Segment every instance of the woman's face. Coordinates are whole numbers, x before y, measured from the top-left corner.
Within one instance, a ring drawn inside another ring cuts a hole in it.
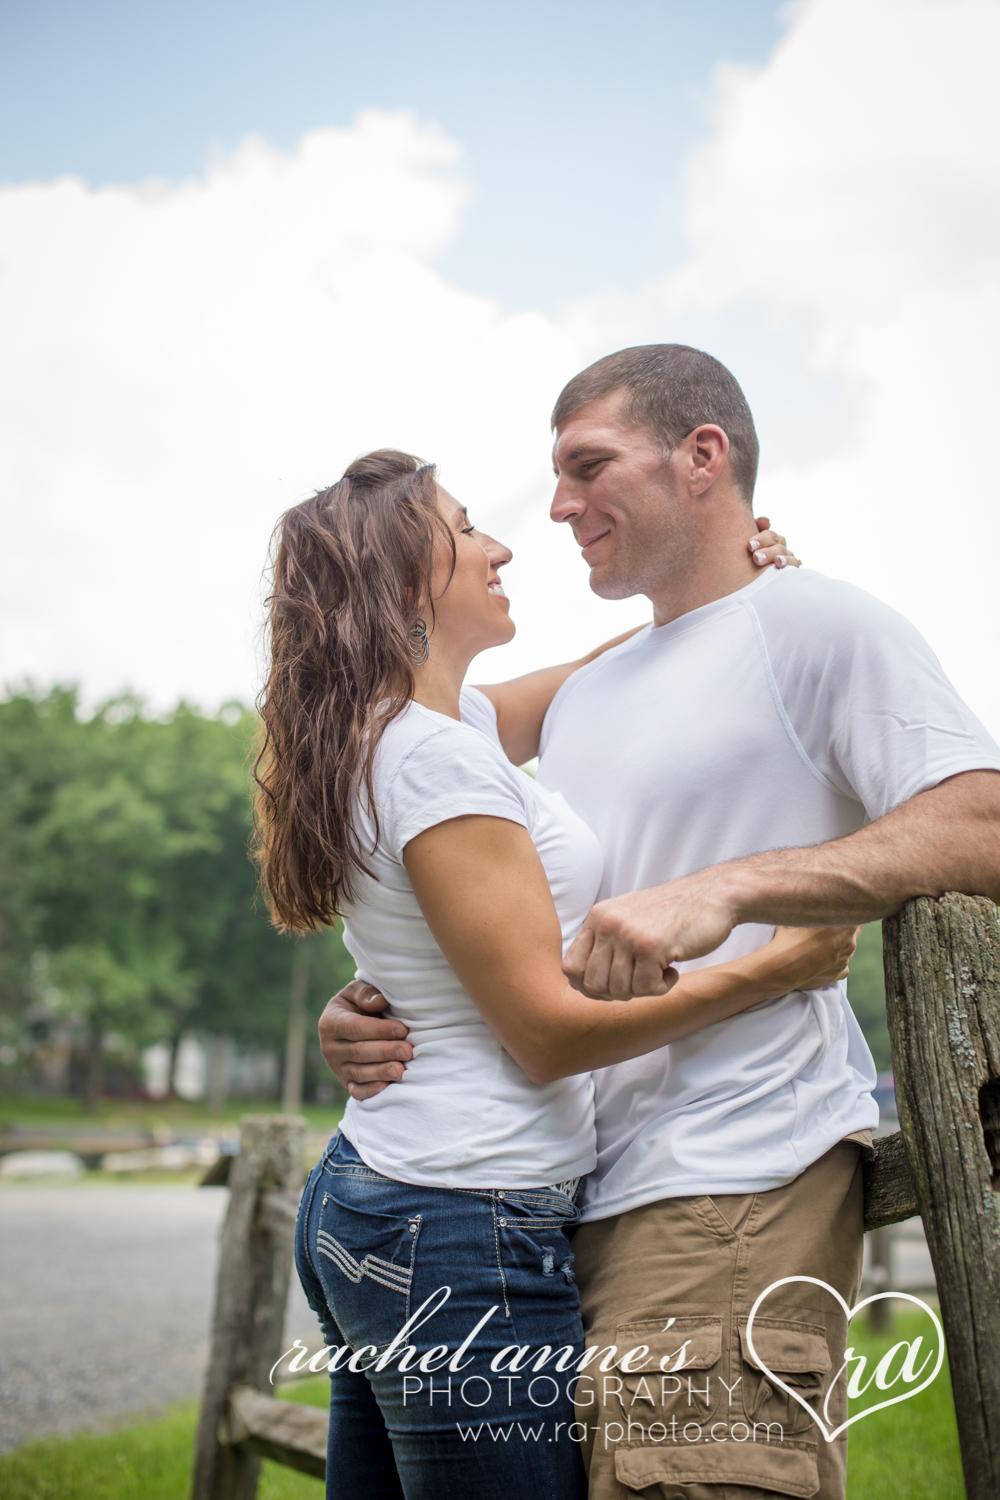
[[[445,585],[451,563],[450,550],[442,540],[436,552],[432,585],[434,596],[434,621],[431,639],[438,648],[454,648],[470,658],[480,651],[508,642],[515,634],[515,626],[509,615],[509,605],[497,571],[513,557],[510,549],[476,528],[470,521],[467,511],[445,490],[438,485],[438,509],[455,540],[455,566],[450,581]]]

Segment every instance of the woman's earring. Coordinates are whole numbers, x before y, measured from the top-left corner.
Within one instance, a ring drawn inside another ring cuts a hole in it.
[[[425,620],[418,618],[411,627],[408,633],[408,646],[411,659],[415,667],[426,663],[429,657],[429,644]]]

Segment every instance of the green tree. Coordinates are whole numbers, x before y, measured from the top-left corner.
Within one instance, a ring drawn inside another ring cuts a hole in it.
[[[77,748],[76,694],[70,689],[56,688],[43,695],[25,688],[0,704],[0,1001],[5,1042],[21,1038],[25,1010],[46,968],[44,953],[38,952],[44,915],[37,897],[37,827],[60,784],[71,771]]]
[[[193,775],[182,795],[167,725],[144,719],[136,703],[125,698],[109,704],[87,721],[76,720],[71,739],[73,753],[34,823],[32,897],[37,914],[36,937],[50,956],[50,976],[71,1010],[86,1020],[89,1037],[86,1099],[92,1107],[100,1091],[104,1038],[113,1031],[140,1045],[164,1034],[164,1007],[183,1005],[195,988],[196,976],[187,964],[186,943],[166,899],[174,869],[184,860],[210,851],[217,841],[214,814],[221,796],[213,778]]]
[[[0,860],[0,933],[6,941],[0,988],[9,1023],[31,997],[31,976],[88,1030],[87,1096],[92,1104],[100,1092],[104,1038],[114,1031],[138,1046],[194,1028],[281,1051],[286,1040],[294,942],[276,933],[256,892],[256,876],[246,853],[251,820],[246,764],[257,719],[236,704],[209,718],[182,704],[165,718],[149,718],[134,698],[119,698],[82,720],[74,690],[56,689],[45,695],[24,691],[0,704],[0,801],[4,850]],[[332,931],[310,945],[308,982],[313,1010],[354,971],[338,935]]]

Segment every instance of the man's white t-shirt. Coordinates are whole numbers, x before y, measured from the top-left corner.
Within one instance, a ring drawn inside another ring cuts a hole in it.
[[[377,752],[373,785],[380,837],[370,862],[375,878],[360,877],[354,903],[344,908],[344,939],[362,978],[376,986],[389,1002],[391,1015],[406,1023],[414,1051],[401,1082],[366,1101],[349,1101],[341,1128],[368,1166],[398,1181],[437,1187],[536,1187],[563,1182],[591,1171],[596,1160],[592,1077],[588,1073],[542,1086],[532,1084],[487,1026],[447,962],[425,922],[402,861],[404,846],[427,828],[462,815],[496,816],[523,825],[534,842],[546,873],[567,947],[598,894],[602,857],[597,839],[559,794],[542,788],[507,761],[499,742],[493,705],[471,687],[461,693],[462,723],[413,703],[386,728]],[[359,826],[369,849],[376,845],[371,814],[358,809]]]
[[[906,620],[868,594],[810,570],[769,570],[745,588],[657,628],[648,628],[571,676],[554,699],[543,729],[538,783],[559,791],[600,838],[604,863],[600,899],[667,882],[716,863],[775,848],[812,845],[845,835],[957,772],[1000,767],[1000,750],[956,693],[927,644]],[[876,1125],[875,1065],[846,998],[846,983],[768,1002],[653,1053],[595,1072],[599,1164],[588,1182],[584,1218],[601,1219],[664,1197],[766,1190],[786,1184],[845,1136]],[[751,952],[770,940],[774,928],[745,924],[715,953],[679,968],[700,967]]]

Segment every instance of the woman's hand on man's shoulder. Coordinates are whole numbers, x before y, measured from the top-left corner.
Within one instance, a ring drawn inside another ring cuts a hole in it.
[[[755,562],[762,568],[770,564],[780,569],[788,566],[801,567],[801,562],[789,548],[785,537],[772,529],[768,516],[754,517],[754,523],[758,528],[758,534],[750,539],[748,545]]]

